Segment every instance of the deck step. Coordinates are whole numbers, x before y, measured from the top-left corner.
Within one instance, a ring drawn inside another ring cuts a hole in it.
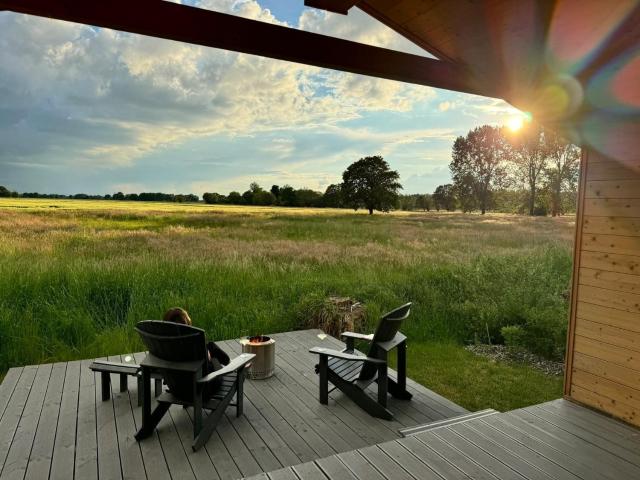
[[[500,413],[493,409],[487,409],[441,420],[425,424],[407,428],[400,430],[400,433],[405,437],[444,427],[449,426],[484,417]]]

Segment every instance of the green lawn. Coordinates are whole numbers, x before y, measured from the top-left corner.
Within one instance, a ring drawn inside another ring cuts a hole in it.
[[[563,377],[546,375],[527,366],[494,361],[474,355],[455,344],[432,342],[411,342],[408,349],[408,373],[409,377],[469,410],[474,411],[491,408],[501,411],[506,411],[562,397]]]

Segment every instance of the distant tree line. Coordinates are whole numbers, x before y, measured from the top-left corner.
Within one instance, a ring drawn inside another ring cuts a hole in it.
[[[8,190],[5,186],[0,186],[0,197],[31,198],[58,199],[93,200],[110,200],[143,201],[154,202],[152,201],[165,202],[192,203],[199,202],[199,197],[194,194],[170,194],[158,192],[148,192],[124,194],[123,192],[119,192],[112,194],[102,195],[86,194],[82,193],[69,195],[55,194],[45,194],[34,192],[28,192],[20,193]]]
[[[289,185],[280,186],[275,184],[268,190],[263,189],[258,183],[251,183],[248,190],[243,193],[233,191],[226,195],[215,193],[203,193],[203,200],[209,204],[219,204],[298,207],[313,207],[367,209],[371,215],[374,210],[387,211],[396,207],[399,199],[398,190],[402,188],[398,181],[399,177],[398,172],[391,170],[387,162],[379,156],[361,158],[349,166],[343,174],[343,182],[339,184],[330,184],[323,193],[307,188],[295,189]]]

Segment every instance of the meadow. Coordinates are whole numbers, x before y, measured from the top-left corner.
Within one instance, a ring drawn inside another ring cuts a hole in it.
[[[409,337],[409,375],[471,410],[489,407],[504,410],[561,396],[561,378],[541,374],[528,366],[498,363],[472,355],[461,347],[467,342],[502,342],[501,326],[521,326],[527,334],[529,348],[549,357],[562,357],[568,305],[573,218],[537,218],[492,214],[484,216],[429,212],[368,215],[347,210],[171,204],[111,201],[0,199],[0,372],[15,365],[100,356],[142,349],[132,327],[141,319],[158,319],[168,307],[183,306],[212,339],[306,328],[314,306],[331,296],[351,297],[365,304],[369,329],[381,313],[409,300],[415,303],[412,315],[403,330]]]

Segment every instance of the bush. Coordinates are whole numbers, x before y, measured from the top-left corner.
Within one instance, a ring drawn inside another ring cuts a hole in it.
[[[504,340],[505,345],[511,348],[520,348],[524,346],[525,333],[522,327],[517,325],[511,325],[502,327],[501,334]]]

